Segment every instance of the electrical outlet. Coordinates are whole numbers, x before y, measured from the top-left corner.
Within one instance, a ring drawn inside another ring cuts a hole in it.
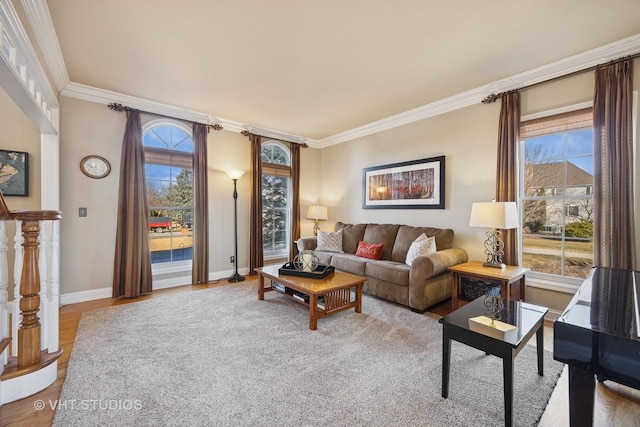
[[[231,264],[235,263],[235,258],[234,256],[230,256],[230,263],[233,263]]]

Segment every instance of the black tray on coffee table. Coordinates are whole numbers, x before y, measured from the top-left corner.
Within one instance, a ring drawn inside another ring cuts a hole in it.
[[[292,262],[288,262],[278,269],[279,274],[295,276],[308,278],[321,279],[326,277],[335,272],[335,267],[320,264],[312,271],[303,271],[296,269]]]

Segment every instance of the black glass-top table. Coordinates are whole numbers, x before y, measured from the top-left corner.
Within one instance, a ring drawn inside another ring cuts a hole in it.
[[[547,308],[518,301],[504,301],[504,307],[500,312],[500,322],[510,330],[503,336],[499,333],[493,333],[489,331],[482,325],[475,323],[472,330],[469,319],[487,315],[483,296],[438,320],[443,326],[442,398],[447,398],[449,391],[449,381],[451,350],[451,340],[457,341],[499,357],[503,360],[504,405],[505,409],[505,426],[511,426],[513,421],[513,391],[514,359],[535,333],[536,335],[538,375],[543,376],[543,355],[544,317],[548,311]]]

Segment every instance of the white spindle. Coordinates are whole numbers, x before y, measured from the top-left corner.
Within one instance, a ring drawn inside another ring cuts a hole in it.
[[[8,247],[8,239],[6,233],[6,220],[0,220],[0,340],[9,337],[9,311],[8,288],[8,263],[7,259]],[[0,356],[0,363],[2,367],[0,367],[0,372],[3,372],[2,368],[8,361],[8,350],[5,349]]]
[[[13,357],[17,357],[18,353],[18,331],[21,321],[20,298],[21,300],[20,287],[21,277],[23,262],[23,248],[22,244],[24,240],[22,233],[22,221],[16,221],[16,233],[14,237],[14,250],[15,254],[14,265],[14,289],[12,315],[12,335],[12,349],[11,353]]]
[[[50,253],[49,299],[50,303],[49,312],[49,337],[48,341],[49,347],[49,352],[56,352],[59,347],[59,310],[60,306],[59,285],[59,250],[60,246],[59,241],[59,221],[51,221],[51,228]]]
[[[48,320],[49,304],[48,279],[48,266],[47,257],[49,244],[46,229],[47,225],[44,221],[40,221],[40,231],[38,239],[39,248],[38,262],[40,281],[40,310],[38,314],[41,326],[41,332],[40,336],[41,342],[41,350],[47,349],[48,345],[48,332],[49,324]]]

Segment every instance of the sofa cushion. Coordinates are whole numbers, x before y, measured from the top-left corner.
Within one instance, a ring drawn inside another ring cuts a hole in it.
[[[328,266],[331,265],[331,261],[332,257],[336,254],[335,252],[331,252],[317,251],[317,250],[313,252],[317,257],[320,264]]]
[[[417,227],[405,225],[401,225],[398,230],[394,245],[392,249],[392,254],[390,259],[394,261],[403,263],[406,261],[407,253],[412,243],[423,233],[428,237],[435,237],[436,246],[438,250],[442,250],[451,248],[453,243],[454,233],[452,229],[442,229],[430,227]]]
[[[362,240],[368,242],[379,244],[383,244],[382,260],[391,260],[395,239],[400,225],[394,224],[367,224],[365,232]],[[405,259],[403,258],[400,262],[404,263]]]
[[[358,243],[364,239],[364,235],[366,227],[366,224],[346,224],[341,222],[337,222],[335,226],[335,230],[342,230],[343,234],[343,239],[342,244],[344,253],[355,254]]]
[[[331,260],[331,265],[335,267],[336,269],[350,273],[362,276],[365,274],[365,268],[367,263],[371,262],[370,260],[350,254],[334,254]]]
[[[381,244],[376,244],[360,241],[357,248],[355,255],[358,256],[374,260],[378,260],[382,257],[383,245]]]
[[[375,262],[370,262],[366,264],[365,275],[373,278],[403,286],[409,286],[410,267],[403,263],[399,263],[391,261],[380,260]]]
[[[428,237],[423,233],[412,243],[407,253],[405,262],[408,266],[412,266],[414,260],[420,256],[424,256],[437,251],[436,243],[434,237]]]
[[[342,231],[340,230],[333,232],[326,232],[318,229],[317,241],[317,245],[316,250],[322,251],[343,253],[342,244]]]

